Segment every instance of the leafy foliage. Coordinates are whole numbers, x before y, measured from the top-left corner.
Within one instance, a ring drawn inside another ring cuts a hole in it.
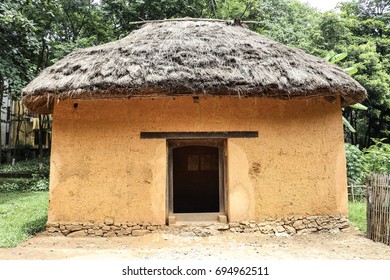
[[[40,170],[38,160],[36,159],[29,160],[16,162],[14,165],[10,164],[6,164],[0,165],[0,173],[26,173],[47,174],[49,173],[50,165],[50,159],[48,158],[44,158],[42,167]]]
[[[375,144],[367,148],[362,151],[356,146],[351,144],[346,144],[347,173],[348,184],[364,184],[367,175],[373,173],[390,173],[390,144],[384,142],[386,139],[371,139]]]
[[[39,164],[37,159],[26,161],[18,162],[13,165],[9,164],[5,165],[0,165],[0,171],[3,175],[3,177],[6,177],[6,174],[11,174],[28,173],[32,174],[32,178],[25,178],[11,179],[3,178],[0,181],[0,193],[2,192],[23,191],[21,192],[36,191],[48,191],[49,187],[49,180],[48,176],[49,172],[49,159],[45,158],[43,162],[43,166],[40,170]]]
[[[32,179],[7,182],[2,184],[0,184],[0,193],[17,191],[24,192],[32,192],[30,191],[37,192],[44,192],[49,190],[49,180],[48,178],[41,175],[35,174],[33,174],[33,178]]]
[[[366,160],[362,151],[359,150],[359,148],[351,144],[346,143],[345,147],[346,149],[347,170],[347,174],[348,184],[360,184],[364,183],[366,174]]]
[[[364,155],[366,162],[366,168],[367,172],[374,173],[390,173],[390,144],[384,143],[384,139],[372,139],[375,144],[364,150]]]

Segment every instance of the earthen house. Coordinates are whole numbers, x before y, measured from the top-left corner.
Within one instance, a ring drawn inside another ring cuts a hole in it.
[[[361,101],[367,96],[365,90],[341,69],[323,60],[266,38],[243,27],[221,22],[182,20],[148,23],[121,40],[90,48],[76,50],[44,71],[24,89],[24,102],[32,112],[44,114],[53,113],[52,144],[48,227],[50,231],[60,231],[65,234],[118,235],[139,235],[169,225],[205,221],[217,224],[221,230],[291,233],[346,228],[347,204],[346,167],[343,136],[342,107]]]

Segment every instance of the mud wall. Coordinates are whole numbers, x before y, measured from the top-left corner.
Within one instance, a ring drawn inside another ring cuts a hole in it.
[[[167,144],[165,139],[140,139],[140,131],[259,131],[259,137],[247,139],[227,139],[227,169],[226,206],[229,221],[257,220],[267,218],[280,218],[296,215],[347,215],[347,207],[345,161],[340,102],[331,103],[322,99],[281,101],[272,99],[215,97],[201,98],[196,102],[190,97],[177,98],[113,100],[76,100],[60,101],[55,104],[54,111],[49,213],[49,222],[61,222],[86,221],[97,223],[110,219],[120,223],[126,222],[164,224],[166,216],[167,174]]]

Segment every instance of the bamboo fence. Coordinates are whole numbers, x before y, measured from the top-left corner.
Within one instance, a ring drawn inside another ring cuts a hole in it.
[[[363,202],[366,198],[366,185],[356,185],[350,184],[352,185],[348,185],[348,197],[349,201],[355,202],[356,201],[361,201]]]
[[[368,176],[366,185],[367,189],[367,235],[370,239],[390,245],[390,174],[385,175],[383,174],[375,174]]]

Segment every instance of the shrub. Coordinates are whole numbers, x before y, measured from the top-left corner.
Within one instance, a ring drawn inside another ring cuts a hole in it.
[[[11,182],[7,182],[2,184],[0,184],[0,192],[10,192],[19,191],[23,192],[32,191],[48,191],[49,187],[49,178],[47,178],[39,174],[33,174],[33,178],[29,179]]]
[[[345,146],[346,150],[347,170],[347,174],[348,184],[365,184],[365,179],[368,174],[375,173],[390,173],[390,144],[383,142],[387,139],[372,139],[375,144],[367,148],[362,151],[356,146],[346,143]]]
[[[29,189],[31,191],[48,191],[49,189],[49,178],[43,176],[39,174],[33,174],[33,178]]]
[[[43,164],[41,170],[39,167],[39,163],[38,159],[29,160],[16,162],[14,165],[10,164],[4,164],[0,165],[0,173],[5,173],[3,174],[12,173],[36,173],[47,174],[49,173],[50,165],[50,159],[48,158],[44,158],[43,160]]]
[[[366,162],[366,170],[370,173],[390,173],[390,144],[383,142],[387,139],[383,138],[384,139],[371,139],[375,144],[364,150],[364,155]]]
[[[49,172],[49,158],[45,158],[43,162],[43,167],[39,169],[39,163],[37,159],[25,161],[18,162],[13,165],[9,164],[5,165],[0,165],[0,173],[3,173],[3,177],[0,182],[0,192],[5,192],[20,191],[24,192],[29,191],[48,191],[49,187],[49,180],[48,176]],[[20,173],[28,173],[32,175],[32,178],[7,178],[7,174],[13,174],[13,176]]]
[[[358,147],[348,143],[346,143],[345,145],[346,151],[347,171],[347,175],[348,185],[352,184],[356,185],[359,184],[363,184],[365,183],[366,171],[366,162],[363,151],[360,151]]]

